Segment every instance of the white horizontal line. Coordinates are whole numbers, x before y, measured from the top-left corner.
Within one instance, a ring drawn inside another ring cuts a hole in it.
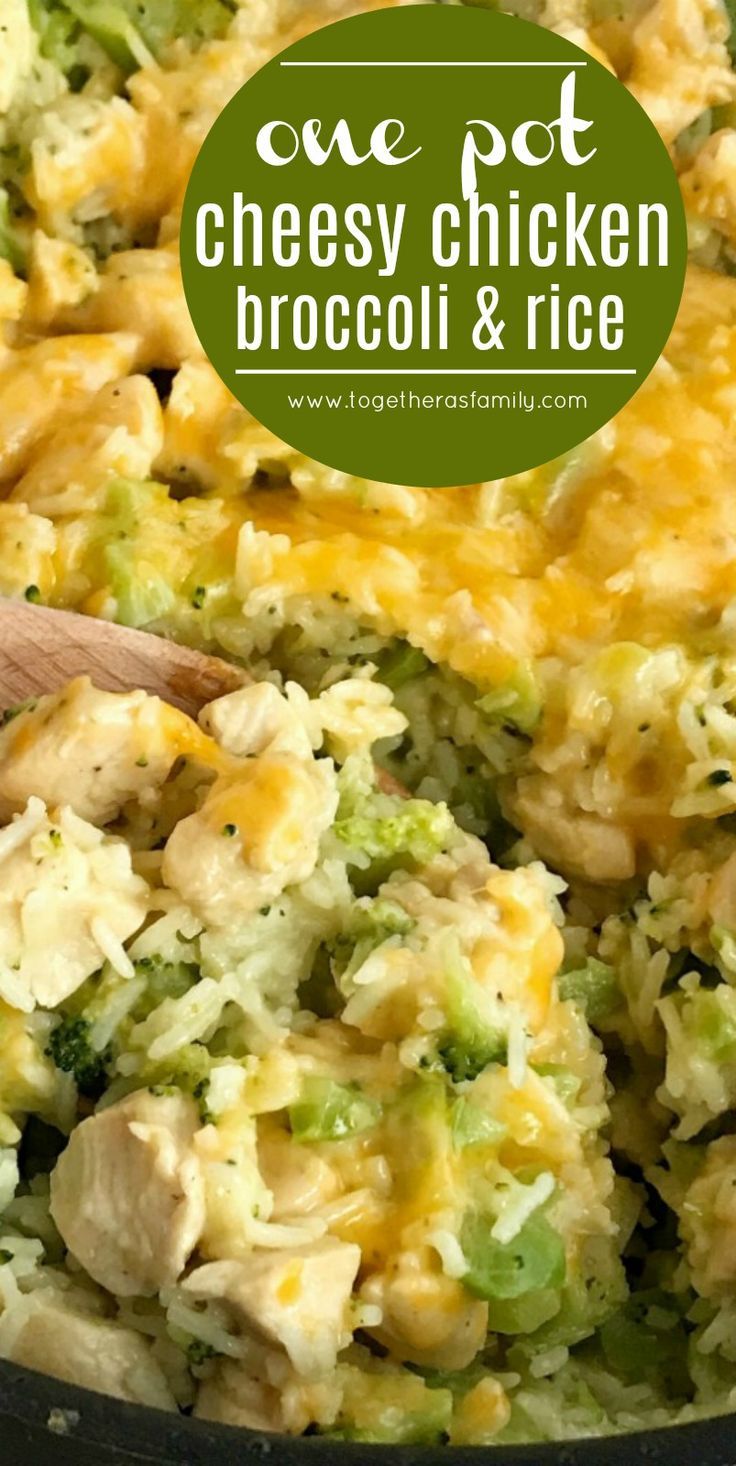
[[[528,369],[503,367],[494,369],[473,367],[465,369],[439,367],[433,368],[337,368],[243,368],[235,369],[235,375],[272,376],[332,375],[349,376],[417,376],[421,375],[436,376],[464,375],[469,376],[550,376],[554,375],[603,376],[637,375],[637,368],[532,368]]]
[[[407,61],[398,60],[382,61],[363,60],[333,61],[326,60],[296,61],[280,61],[281,67],[329,67],[333,68],[350,67],[395,67],[399,68],[412,67],[560,67],[566,68],[587,66],[587,61],[530,61],[521,60],[437,61],[429,60]]]

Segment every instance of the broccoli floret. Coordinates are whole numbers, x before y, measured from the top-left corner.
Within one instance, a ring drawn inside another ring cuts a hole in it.
[[[427,657],[422,652],[405,641],[399,640],[378,658],[377,678],[394,691],[423,675],[431,665]]]
[[[542,708],[539,687],[529,662],[523,660],[516,668],[512,676],[479,699],[476,704],[477,708],[489,722],[528,736],[534,731],[540,721]]]
[[[358,894],[374,893],[394,870],[420,867],[428,863],[441,851],[451,847],[456,829],[452,815],[445,804],[383,793],[376,788],[374,767],[369,757],[355,754],[347,758],[338,776],[340,800],[334,827],[335,836],[355,853],[348,856],[348,863],[356,869],[350,881]]]
[[[146,979],[146,991],[139,999],[134,1010],[135,1021],[142,1021],[166,998],[179,998],[186,994],[199,979],[201,975],[199,967],[196,963],[187,961],[169,962],[157,954],[139,959],[134,963],[136,974]]]
[[[439,1062],[455,1083],[473,1080],[491,1063],[504,1063],[507,1057],[507,1039],[504,1033],[492,1026],[481,1009],[483,995],[481,991],[474,992],[475,984],[471,969],[458,950],[448,949],[445,998],[446,1029],[439,1034],[436,1051]]]
[[[612,1013],[622,1000],[614,970],[608,965],[595,958],[589,958],[584,968],[578,969],[561,974],[558,980],[559,995],[562,1000],[571,1000],[580,1005],[589,1023],[595,1025]]]
[[[464,1096],[454,1102],[451,1112],[450,1125],[454,1149],[459,1150],[478,1145],[486,1145],[499,1146],[507,1134],[506,1126],[490,1115],[484,1107]]]
[[[504,1063],[507,1055],[506,1041],[502,1035],[473,1028],[449,1035],[438,1046],[438,1057],[443,1067],[455,1083],[474,1080],[492,1063]]]
[[[182,38],[195,45],[223,35],[231,22],[234,6],[229,0],[198,0],[195,6],[188,0],[151,0],[144,6],[137,0],[62,0],[63,6],[78,21],[81,26],[124,71],[133,71],[145,61],[147,52],[157,56],[173,39]]]
[[[351,977],[374,950],[394,935],[407,936],[416,923],[399,904],[386,898],[380,897],[368,904],[354,908],[347,928],[334,939],[330,945],[333,974],[339,979]]]
[[[300,1142],[339,1140],[362,1132],[376,1124],[380,1114],[380,1106],[361,1091],[359,1085],[342,1085],[328,1079],[311,1078],[304,1085],[299,1099],[288,1107],[290,1127],[294,1138]]]
[[[335,825],[336,834],[344,843],[362,851],[373,860],[389,861],[397,857],[406,857],[417,865],[426,864],[445,846],[452,831],[453,821],[446,806],[423,800],[403,800],[397,796],[377,796],[375,809],[367,808],[343,819],[338,818]],[[388,808],[383,803],[384,799],[390,803]]]
[[[492,1301],[514,1300],[528,1293],[544,1288],[560,1288],[565,1280],[566,1267],[565,1250],[561,1237],[543,1216],[535,1214],[524,1223],[512,1241],[501,1243],[492,1236],[493,1218],[480,1213],[469,1213],[463,1223],[460,1240],[468,1268],[463,1277],[464,1284],[474,1295]]]
[[[91,1024],[83,1016],[64,1018],[52,1032],[45,1052],[60,1070],[72,1074],[80,1092],[89,1096],[99,1095],[105,1084],[105,1065],[109,1058],[108,1050],[100,1053],[93,1048],[90,1042]]]
[[[181,1047],[177,1052],[174,1062],[160,1062],[146,1066],[141,1076],[151,1089],[159,1091],[178,1090],[191,1096],[197,1104],[202,1125],[216,1122],[207,1104],[207,1097],[210,1087],[210,1075],[212,1064],[212,1058],[205,1044],[195,1041]]]
[[[53,62],[66,76],[72,71],[77,62],[77,51],[81,30],[79,23],[59,0],[29,0],[29,9],[30,19],[39,39],[39,48],[42,56]]]

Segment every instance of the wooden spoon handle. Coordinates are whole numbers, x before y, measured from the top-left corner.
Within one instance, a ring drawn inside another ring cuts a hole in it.
[[[137,687],[157,695],[194,717],[204,704],[247,683],[250,679],[243,669],[156,636],[77,614],[0,598],[0,710],[57,688],[79,675],[88,675],[97,687],[110,691],[127,691]]]

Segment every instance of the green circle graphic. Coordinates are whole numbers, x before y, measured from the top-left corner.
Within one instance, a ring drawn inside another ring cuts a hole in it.
[[[268,428],[306,455],[359,477],[427,487],[477,482],[524,471],[568,451],[610,419],[643,383],[667,340],[682,293],[686,259],[685,218],[676,176],[664,145],[643,110],[613,74],[570,42],[533,24],[488,10],[416,5],[362,15],[325,27],[281,53],[246,83],[215,122],[197,158],[184,203],[181,251],[186,296],[202,345],[230,391]]]

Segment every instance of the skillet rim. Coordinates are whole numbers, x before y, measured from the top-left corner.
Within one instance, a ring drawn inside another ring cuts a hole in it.
[[[649,1466],[736,1466],[736,1413],[628,1434],[531,1445],[457,1447],[346,1442],[323,1436],[274,1436],[120,1401],[0,1359],[0,1457],[17,1466],[73,1466],[79,1459],[77,1447],[92,1447],[101,1465],[194,1466],[243,1466],[272,1459],[277,1466],[429,1466],[478,1466],[480,1451],[485,1450],[496,1466],[632,1466],[637,1459]],[[79,1418],[60,1430],[48,1425],[52,1410],[76,1411]],[[6,1457],[4,1443],[24,1454]]]

